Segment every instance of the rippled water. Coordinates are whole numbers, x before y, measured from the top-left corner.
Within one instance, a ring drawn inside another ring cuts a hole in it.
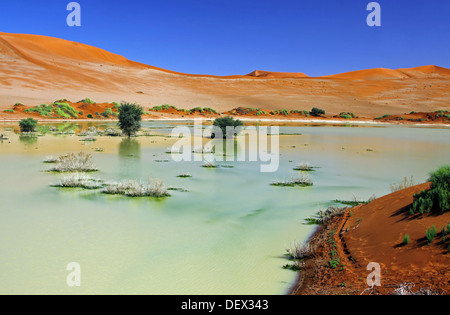
[[[147,122],[143,125],[154,136],[131,139],[98,137],[96,143],[83,143],[77,135],[47,135],[34,139],[20,137],[6,124],[0,125],[0,132],[11,139],[0,143],[0,294],[26,293],[59,294],[284,294],[296,280],[296,273],[281,268],[288,261],[282,256],[291,242],[307,240],[314,228],[303,224],[305,218],[332,204],[333,199],[366,199],[373,195],[381,196],[389,192],[389,185],[412,175],[417,183],[425,181],[429,172],[450,161],[450,129],[395,127],[379,127],[283,126],[279,131],[289,135],[280,136],[280,169],[275,173],[259,173],[259,162],[229,162],[234,168],[204,169],[201,162],[173,162],[164,151],[175,141],[167,137],[175,123]],[[106,196],[94,191],[73,190],[50,188],[50,184],[58,182],[59,175],[41,172],[49,167],[41,162],[47,156],[82,151],[91,153],[100,171],[92,176],[107,180],[161,178],[169,186],[184,189],[188,192],[172,191],[172,197],[161,200]],[[270,186],[270,182],[295,174],[294,167],[304,161],[321,167],[311,174],[315,186],[308,188],[283,188]],[[77,261],[81,266],[81,287],[71,288],[66,285],[66,265]],[[78,125],[58,124],[60,131],[78,131]],[[193,177],[184,179],[175,177],[188,171]],[[243,150],[240,138],[235,146]],[[104,124],[90,125],[108,127]],[[170,162],[155,162],[166,159]]]

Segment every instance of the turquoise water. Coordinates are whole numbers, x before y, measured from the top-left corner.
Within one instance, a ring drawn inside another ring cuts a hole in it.
[[[333,199],[367,199],[374,194],[380,196],[389,193],[389,185],[411,175],[417,183],[425,181],[429,172],[450,161],[450,129],[399,127],[376,127],[282,126],[279,132],[296,135],[280,135],[280,169],[275,173],[260,173],[260,162],[228,162],[233,168],[204,169],[201,162],[174,162],[165,151],[175,141],[167,136],[176,123],[146,122],[143,127],[154,136],[131,139],[100,137],[93,143],[83,143],[77,135],[46,135],[33,140],[18,137],[7,125],[0,125],[0,129],[11,141],[0,141],[0,294],[285,294],[296,280],[296,273],[281,268],[288,262],[283,256],[292,241],[306,241],[315,228],[304,224],[304,219],[331,205]],[[59,175],[42,172],[50,166],[41,162],[47,156],[82,151],[91,153],[100,171],[92,176],[106,180],[136,179],[146,181],[149,176],[164,180],[166,185],[187,190],[187,192],[171,191],[172,197],[160,200],[106,196],[94,191],[58,189],[48,185],[58,182]],[[310,174],[315,186],[307,188],[283,188],[270,186],[270,182],[298,173],[291,169],[304,161],[321,168]],[[81,286],[73,288],[66,285],[66,265],[75,261],[81,265]],[[67,124],[59,128],[79,132],[79,126]],[[187,171],[193,178],[176,178]],[[242,139],[237,139],[236,147],[243,150]],[[155,162],[166,159],[170,162]]]

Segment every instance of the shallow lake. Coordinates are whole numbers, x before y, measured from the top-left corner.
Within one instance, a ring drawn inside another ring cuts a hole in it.
[[[37,138],[18,137],[17,125],[0,123],[0,132],[10,139],[0,143],[0,294],[286,294],[296,280],[296,273],[282,268],[288,261],[284,256],[286,250],[294,241],[306,241],[314,230],[313,226],[304,225],[304,219],[331,205],[335,199],[367,199],[373,195],[380,196],[390,193],[390,185],[412,175],[416,184],[425,181],[430,171],[450,162],[450,129],[443,128],[385,127],[280,126],[280,167],[276,173],[260,173],[260,162],[225,162],[233,168],[208,169],[201,167],[202,162],[174,162],[166,152],[175,140],[168,137],[172,128],[189,122],[146,122],[142,125],[148,134],[131,140],[115,137],[98,136],[95,142],[80,141],[80,128],[94,127],[107,128],[114,123],[52,124],[58,128],[49,134],[46,127]],[[132,198],[102,195],[99,191],[55,188],[49,186],[58,182],[60,175],[44,172],[50,165],[42,163],[46,156],[81,152],[91,153],[99,172],[90,175],[108,181],[134,179],[146,181],[149,176],[161,179],[170,187],[181,188],[187,191],[171,191],[172,196],[164,199]],[[270,186],[272,182],[298,173],[292,169],[304,161],[320,168],[309,174],[315,185],[307,188]],[[66,285],[66,265],[75,261],[81,265],[81,286],[73,288]],[[188,172],[192,178],[180,178],[176,176]],[[239,137],[235,144],[238,150],[243,150]]]

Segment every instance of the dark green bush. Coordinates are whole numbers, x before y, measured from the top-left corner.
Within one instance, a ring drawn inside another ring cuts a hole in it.
[[[429,246],[434,240],[437,235],[437,230],[435,226],[433,224],[433,226],[429,228],[426,232],[426,236],[428,243]]]
[[[111,108],[107,108],[101,115],[106,118],[109,118],[109,116],[113,115],[113,112]]]
[[[405,234],[403,240],[403,244],[406,245],[410,243],[410,238],[409,234]]]
[[[88,118],[93,119],[94,118],[92,114],[88,114],[87,117]]]
[[[323,115],[325,115],[325,110],[314,107],[311,111],[310,113],[312,116],[316,116],[317,117]]]
[[[123,133],[129,137],[137,133],[141,127],[141,123],[143,112],[143,108],[135,103],[129,103],[123,102],[120,107],[119,118],[119,126]]]
[[[36,120],[32,118],[26,118],[28,119],[24,119],[19,122],[19,125],[22,133],[27,132],[34,132],[36,129],[38,124],[37,120]]]
[[[428,213],[433,212],[444,212],[450,210],[450,166],[444,166],[439,169],[431,174],[429,181],[433,182],[429,191],[423,191],[415,195],[414,196],[414,201],[409,212],[413,214],[418,213],[422,214],[426,212]]]
[[[224,140],[226,138],[230,138],[234,137],[234,135],[238,134],[243,125],[242,121],[238,120],[239,119],[235,120],[233,117],[227,116],[228,117],[218,118],[214,121],[214,126],[215,126],[221,129]],[[228,129],[227,131],[227,127],[233,127]]]

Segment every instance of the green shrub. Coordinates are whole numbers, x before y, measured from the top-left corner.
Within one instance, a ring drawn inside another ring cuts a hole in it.
[[[95,104],[97,103],[92,100],[88,98],[84,98],[86,99],[81,100],[78,102],[77,103],[91,104]]]
[[[211,108],[207,107],[208,108],[203,108],[203,111],[209,112],[211,114],[217,114],[219,113],[215,110]]]
[[[73,118],[77,119],[78,117],[78,111],[77,111],[71,106],[67,103],[56,102],[52,105],[55,107],[55,114],[56,114],[65,118]]]
[[[19,122],[20,129],[22,133],[27,132],[34,132],[36,129],[38,124],[37,120],[36,120],[32,118],[26,118],[28,119],[24,119]]]
[[[14,110],[10,109],[6,109],[2,112],[10,113],[14,113]]]
[[[388,114],[385,114],[387,115],[384,115],[380,117],[374,118],[377,120],[379,120],[390,117],[392,115]]]
[[[348,112],[343,112],[338,115],[342,118],[348,119],[357,118],[358,118],[354,113]]]
[[[93,119],[94,118],[92,114],[88,114],[87,117],[88,118]]]
[[[441,212],[450,211],[450,166],[444,166],[439,169],[431,174],[429,181],[432,182],[430,191],[423,191],[415,195],[414,196],[414,201],[410,209],[410,213],[414,214],[418,212],[422,214],[426,212],[440,211]]]
[[[403,244],[406,245],[410,243],[410,238],[409,234],[405,234],[403,238]]]
[[[233,117],[227,116],[228,117],[218,118],[215,120],[213,125],[221,129],[223,138],[230,138],[234,137],[234,135],[238,134],[243,125],[242,121],[238,120],[238,118],[236,121]],[[230,127],[227,131],[227,127]]]
[[[113,115],[113,112],[111,108],[107,108],[101,115],[105,117],[105,118],[109,118],[109,116]]]
[[[138,132],[141,127],[141,123],[143,112],[142,107],[136,104],[129,103],[123,102],[120,107],[119,118],[119,126],[123,133],[130,137]]]
[[[325,110],[314,107],[311,111],[310,113],[312,116],[316,116],[317,117],[323,115],[325,115]]]
[[[428,243],[429,246],[434,240],[437,235],[437,230],[435,226],[433,224],[433,226],[429,228],[426,232],[426,236]]]
[[[71,117],[70,115],[66,113],[60,108],[56,108],[55,110],[55,114],[58,116],[62,117],[66,119],[70,119]]]

